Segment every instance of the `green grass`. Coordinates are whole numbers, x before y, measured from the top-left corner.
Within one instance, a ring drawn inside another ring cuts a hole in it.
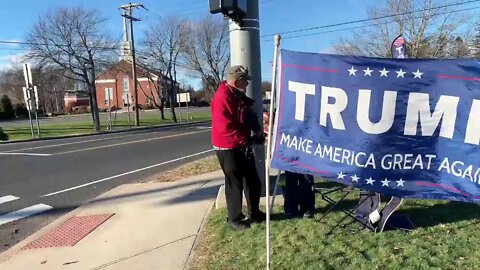
[[[320,222],[319,217],[325,210],[326,203],[317,198],[317,216],[312,220],[297,219],[282,220],[281,209],[276,209],[271,226],[271,269],[339,269],[343,270],[378,269],[480,269],[480,257],[476,252],[480,247],[480,239],[477,235],[479,228],[480,208],[477,204],[424,200],[407,200],[398,212],[407,214],[418,228],[411,232],[388,231],[378,234],[359,229],[357,225],[353,224],[345,228],[339,228],[330,236],[325,235],[343,215],[340,211],[333,212]],[[225,220],[226,214],[225,210],[216,210],[210,217],[197,247],[193,269],[265,269],[265,224],[255,224],[248,230],[239,233],[227,227]],[[343,207],[347,207],[357,202],[359,197],[352,196]]]
[[[93,123],[90,119],[89,121],[71,122],[51,124],[45,124],[40,126],[42,138],[71,135],[90,134],[94,133],[93,128]],[[31,132],[29,124],[22,126],[3,128],[4,132],[9,135],[9,141],[18,140],[31,139]],[[165,120],[161,120],[159,116],[149,116],[140,118],[140,126],[143,127],[160,125],[173,123],[173,122],[167,112]],[[203,121],[210,120],[211,118],[210,112],[199,112],[189,114],[194,117],[194,121]],[[113,130],[117,130],[128,129],[128,119],[117,119],[113,128]],[[107,131],[107,122],[103,121],[101,124],[102,131]],[[134,129],[134,117],[132,113],[131,124]],[[186,120],[183,118],[182,123]]]

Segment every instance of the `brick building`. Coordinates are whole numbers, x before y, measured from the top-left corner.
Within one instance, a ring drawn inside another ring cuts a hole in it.
[[[125,60],[121,60],[104,72],[97,76],[95,84],[98,107],[102,109],[115,108],[119,109],[126,108],[130,105],[131,110],[134,105],[134,96],[133,81],[131,73],[131,62]],[[153,99],[158,102],[159,98],[158,94],[159,90],[163,89],[164,83],[164,77],[157,73],[144,67],[137,65],[136,71],[137,73],[137,79],[138,103],[140,108],[153,108],[154,104]]]
[[[76,90],[66,90],[64,96],[64,105],[67,110],[70,108],[80,106],[89,106],[89,96],[87,92],[86,91]]]

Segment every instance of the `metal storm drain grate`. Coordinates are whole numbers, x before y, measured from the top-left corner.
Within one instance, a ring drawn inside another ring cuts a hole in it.
[[[78,216],[74,216],[47,233],[25,246],[24,249],[46,248],[50,247],[73,246],[115,214],[100,214],[102,215]]]

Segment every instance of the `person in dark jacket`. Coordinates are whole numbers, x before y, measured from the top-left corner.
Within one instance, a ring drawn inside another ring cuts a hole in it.
[[[247,67],[238,65],[229,67],[226,72],[227,81],[221,83],[218,88],[211,102],[212,122],[212,144],[215,150],[216,154],[225,177],[225,192],[228,215],[228,223],[235,229],[244,229],[248,227],[249,223],[242,212],[242,201],[244,187],[248,208],[248,216],[251,221],[256,222],[265,220],[265,214],[259,209],[259,205],[261,189],[261,183],[255,165],[247,155],[247,150],[249,146],[251,130],[255,132],[257,136],[264,133],[257,129],[252,121],[251,100],[246,99],[245,91],[250,78]]]
[[[284,196],[284,210],[286,215],[290,217],[297,217],[312,218],[314,214],[315,206],[314,179],[312,175],[302,174],[293,172],[285,171],[285,185],[283,190]]]

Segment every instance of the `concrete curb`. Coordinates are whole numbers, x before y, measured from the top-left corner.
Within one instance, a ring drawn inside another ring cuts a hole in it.
[[[183,269],[191,269],[193,261],[194,257],[195,258],[197,247],[199,243],[200,238],[204,231],[206,223],[214,208],[215,202],[214,200],[210,205],[209,209],[206,212],[203,219],[199,229],[195,237],[195,239],[189,255]]]
[[[77,213],[81,211],[81,205],[79,207],[65,214],[31,235],[13,246],[7,250],[0,254],[0,262],[6,261],[18,253],[27,245],[31,242],[45,234],[75,215]]]
[[[7,250],[0,254],[0,263],[6,261],[18,253],[27,245],[31,242],[35,240],[64,222],[78,213],[82,211],[85,206],[99,199],[100,198],[107,197],[111,194],[115,194],[118,189],[122,189],[126,185],[148,185],[148,183],[134,183],[128,184],[121,185],[102,194],[79,206],[75,209],[61,216],[52,222],[18,243],[14,245]],[[167,183],[189,182],[196,181],[208,181],[207,182],[218,180],[218,176],[220,171],[213,171],[215,172],[206,173],[193,176],[180,180],[172,182],[164,182]],[[213,209],[213,202],[212,207]]]
[[[220,188],[215,201],[215,209],[227,208],[226,207],[226,205],[225,188],[223,184]],[[279,170],[272,168],[270,168],[270,183],[271,187],[270,194],[270,202],[273,196],[273,191],[275,180],[272,178],[275,178],[280,172]],[[284,202],[284,199],[280,185],[277,189],[275,198],[274,205],[279,206],[283,206]],[[264,186],[262,186],[262,190],[263,190],[261,194],[260,203],[262,205],[266,205],[265,196]],[[243,197],[243,205],[247,205],[246,203],[245,194]],[[219,173],[221,172],[220,170]]]
[[[54,137],[41,138],[37,139],[20,140],[0,142],[0,145],[5,145],[9,144],[29,142],[44,141],[60,139],[72,138],[81,137],[96,136],[100,135],[111,134],[131,132],[146,130],[163,128],[181,126],[187,126],[191,125],[211,123],[211,121],[195,121],[197,122],[183,123],[179,123],[159,125],[145,127],[141,127],[129,129],[116,130],[107,132],[103,132],[87,134],[70,135]]]

